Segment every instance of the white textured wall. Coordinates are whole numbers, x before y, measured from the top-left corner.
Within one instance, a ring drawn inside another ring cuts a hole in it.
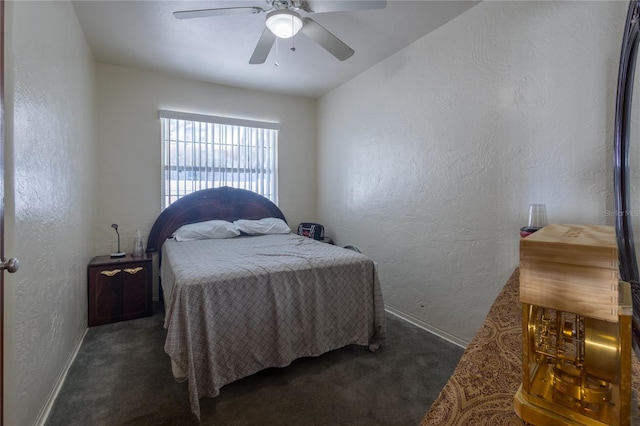
[[[95,64],[70,2],[26,2],[7,2],[6,63],[6,172],[7,255],[19,257],[20,269],[15,275],[5,274],[6,294],[5,425],[31,425],[40,420],[60,375],[64,370],[87,327],[87,290],[86,265],[94,253],[95,155],[96,149]]]
[[[98,63],[98,196],[95,229],[97,238],[96,249],[98,253],[109,253],[116,240],[115,232],[109,227],[113,222],[120,225],[122,249],[130,252],[136,228],[141,230],[145,238],[161,210],[161,157],[159,109],[163,109],[275,122],[281,122],[278,163],[279,171],[279,206],[293,229],[299,222],[315,220],[316,207],[315,122],[315,101],[311,99],[246,90],[172,77],[160,73]]]
[[[319,190],[318,215],[340,245],[354,244],[378,261],[386,304],[393,310],[463,345],[474,337],[493,300],[518,263],[518,229],[526,224],[528,203],[546,203],[551,222],[610,223],[605,211],[610,208],[612,130],[618,61],[627,2],[498,2],[484,2],[320,99],[318,109]]]

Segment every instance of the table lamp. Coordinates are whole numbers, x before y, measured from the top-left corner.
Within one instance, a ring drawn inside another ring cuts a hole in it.
[[[118,225],[116,224],[112,224],[111,227],[116,231],[117,237],[117,252],[112,252],[110,255],[111,259],[112,258],[126,257],[126,253],[122,252],[120,248],[120,236],[118,230]]]

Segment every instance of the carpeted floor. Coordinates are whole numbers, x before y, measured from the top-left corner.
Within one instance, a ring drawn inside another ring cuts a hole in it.
[[[224,387],[218,397],[201,399],[201,424],[206,425],[274,425],[278,426],[371,425],[418,425],[448,379],[464,350],[387,313],[387,343],[374,354],[364,347],[350,346],[313,358],[299,359],[286,368],[268,369]],[[196,425],[199,421],[191,414],[186,383],[176,383],[171,376],[169,359],[162,349],[166,332],[162,326],[163,312],[157,309],[153,317],[90,328],[47,420],[46,426],[101,425]]]

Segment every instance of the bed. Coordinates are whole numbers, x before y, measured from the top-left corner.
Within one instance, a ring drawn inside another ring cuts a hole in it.
[[[230,223],[251,222],[267,218],[286,220],[280,209],[267,199],[250,191],[224,187],[204,190],[186,196],[175,202],[160,214],[150,232],[146,251],[159,254],[161,291],[165,306],[165,326],[167,333],[164,350],[170,356],[174,377],[187,379],[192,412],[199,418],[201,397],[216,397],[224,385],[269,367],[285,367],[298,358],[318,355],[352,344],[367,346],[374,351],[385,339],[384,309],[376,267],[373,261],[361,253],[300,236],[293,233],[267,233],[260,235],[242,235],[231,238],[176,241],[170,237],[183,225],[213,220],[222,220]]]
[[[522,381],[522,313],[519,298],[519,271],[517,267],[495,300],[485,320],[477,334],[467,347],[452,375],[422,420],[421,425],[462,425],[466,424],[489,425],[526,425],[517,415],[514,409],[514,396]],[[632,425],[640,424],[637,394],[640,389],[640,364],[635,356],[632,356]]]

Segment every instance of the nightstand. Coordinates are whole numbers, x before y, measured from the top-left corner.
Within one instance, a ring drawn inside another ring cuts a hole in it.
[[[153,315],[152,296],[152,260],[150,256],[139,257],[135,258],[128,254],[123,258],[112,258],[108,255],[94,257],[88,265],[88,326],[94,326]]]

